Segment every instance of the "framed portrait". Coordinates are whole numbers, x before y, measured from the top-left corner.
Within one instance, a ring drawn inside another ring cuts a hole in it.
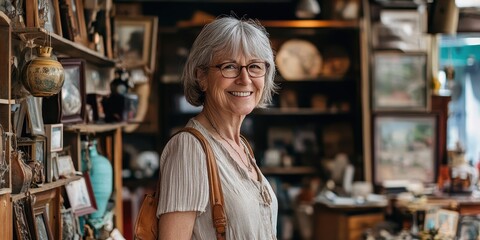
[[[373,62],[372,99],[372,109],[375,111],[427,111],[429,106],[429,93],[427,81],[427,57],[426,53],[409,53],[387,52],[374,52]]]
[[[64,68],[65,76],[64,84],[61,91],[60,95],[61,111],[61,123],[77,123],[84,122],[85,110],[85,67],[85,63],[83,59],[75,58],[63,58],[58,59]]]
[[[69,155],[64,155],[62,156],[58,156],[56,163],[58,171],[58,176],[61,178],[67,178],[72,176],[75,175],[75,168],[72,159],[73,158]]]
[[[387,181],[408,180],[419,181],[425,183],[434,183],[436,178],[437,154],[437,139],[438,131],[436,114],[424,113],[386,114],[376,114],[374,117],[373,132],[373,155],[374,161],[373,178],[376,184],[382,184]]]
[[[153,72],[155,67],[155,59],[157,35],[158,18],[153,16],[128,16],[130,17],[122,16],[116,16],[114,19],[114,57],[120,60],[123,67],[129,69],[143,67],[147,67],[151,73]]]
[[[459,214],[458,212],[444,209],[440,209],[437,211],[436,220],[436,225],[438,229],[438,234],[442,236],[454,238],[456,234],[458,224]]]
[[[72,41],[88,46],[88,37],[86,27],[84,12],[83,1],[81,0],[60,0],[61,18],[62,32],[64,37]]]
[[[49,220],[47,208],[48,204],[36,209],[35,210],[34,218],[35,224],[36,234],[37,238],[35,239],[44,240],[51,240],[55,239],[53,237],[51,228]]]
[[[88,173],[84,173],[83,177],[78,180],[70,182],[65,186],[69,202],[73,212],[77,217],[92,213],[97,210],[96,202],[94,196],[89,174]]]
[[[14,228],[14,232],[16,236],[16,239],[35,239],[36,235],[36,230],[34,222],[34,213],[32,201],[32,197],[33,196],[29,195],[22,199],[12,202],[13,208],[13,216],[14,222],[13,224]]]
[[[459,217],[456,236],[458,240],[462,240],[477,239],[480,235],[480,217],[477,215],[464,215]]]
[[[40,97],[34,97],[30,95],[26,98],[27,108],[27,115],[29,120],[28,123],[29,128],[32,135],[45,135],[44,128],[44,124],[42,114],[42,98]]]

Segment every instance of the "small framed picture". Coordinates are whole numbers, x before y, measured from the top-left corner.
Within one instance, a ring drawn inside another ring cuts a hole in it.
[[[48,215],[47,208],[48,204],[47,204],[35,210],[35,217],[34,215],[36,234],[37,238],[35,239],[46,240],[51,240],[55,239],[53,237],[51,228]]]
[[[83,59],[75,58],[61,58],[59,60],[62,65],[64,69],[65,75],[64,85],[62,86],[61,95],[61,123],[78,123],[84,121],[85,113],[86,98],[85,85],[85,62]]]
[[[75,238],[77,234],[77,224],[76,217],[75,217],[71,208],[67,208],[69,209],[63,207],[61,210],[62,222],[62,235],[63,239],[75,239]]]
[[[427,111],[429,106],[429,89],[427,81],[427,55],[424,53],[409,53],[387,52],[376,52],[373,57],[373,61],[372,104],[373,111]]]
[[[118,16],[114,18],[114,25],[115,33],[113,41],[114,41],[114,56],[121,61],[122,66],[128,69],[144,67],[147,67],[150,72],[153,72],[155,67],[157,32],[158,18],[155,16],[138,16],[134,17],[130,16]]]
[[[477,240],[480,235],[480,216],[476,215],[463,215],[465,216],[460,216],[460,217],[457,229],[457,236],[456,236],[458,240],[468,240],[472,239]]]
[[[89,174],[88,173],[84,173],[83,177],[80,179],[69,183],[65,186],[69,202],[73,212],[77,217],[92,213],[97,210],[96,202],[94,196]]]
[[[388,114],[375,114],[373,128],[373,154],[374,180],[376,184],[381,185],[386,181],[405,180],[419,181],[425,183],[434,183],[436,178],[437,154],[437,114],[424,113]]]
[[[82,44],[87,45],[88,41],[84,12],[83,1],[81,0],[65,0],[60,2],[60,8],[63,9],[61,12],[62,28],[63,36],[68,39],[75,42]]]
[[[13,216],[14,222],[13,224],[14,228],[14,232],[16,236],[16,239],[36,239],[36,230],[34,221],[34,212],[32,200],[32,196],[30,195],[22,199],[12,202],[13,208]]]
[[[47,150],[50,152],[57,152],[62,150],[63,148],[63,124],[59,123],[60,124],[45,124],[45,134],[47,138]]]
[[[45,135],[44,128],[44,124],[42,114],[42,98],[40,97],[34,97],[30,95],[31,96],[28,96],[26,100],[27,106],[27,115],[29,120],[28,125],[30,129],[32,135]]]
[[[443,209],[439,209],[437,212],[436,219],[436,225],[438,229],[438,233],[443,236],[450,237],[455,237],[458,223],[459,215],[459,213],[455,211],[447,210]]]
[[[75,168],[72,159],[73,158],[69,155],[64,155],[62,156],[58,156],[57,161],[56,159],[56,164],[58,171],[58,176],[61,178],[67,178],[72,176],[75,175]]]
[[[29,1],[24,2],[28,5],[28,9],[32,9],[31,15],[30,19],[27,15],[27,26],[44,28],[46,30],[57,35],[62,36],[61,22],[60,15],[59,1],[53,0],[35,0]]]

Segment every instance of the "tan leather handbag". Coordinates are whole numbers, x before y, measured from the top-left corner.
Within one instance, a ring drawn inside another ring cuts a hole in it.
[[[186,127],[177,132],[176,134],[183,132],[188,132],[195,136],[200,142],[206,154],[207,167],[210,190],[210,203],[212,207],[212,214],[214,226],[216,232],[217,240],[224,240],[225,236],[227,221],[224,209],[224,200],[219,177],[215,158],[210,146],[204,136],[197,130],[190,127]],[[160,182],[158,182],[156,191],[150,194],[146,194],[141,206],[135,223],[134,234],[134,239],[139,240],[154,240],[158,239],[158,222],[159,220],[156,215],[159,198],[158,195],[160,191]]]

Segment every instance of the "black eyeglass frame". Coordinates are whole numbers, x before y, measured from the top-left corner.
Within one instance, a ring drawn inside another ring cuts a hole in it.
[[[236,76],[230,77],[225,76],[222,70],[222,66],[226,64],[235,64],[237,63],[231,62],[225,62],[227,63],[223,63],[212,66],[207,66],[210,68],[218,68],[224,78],[236,78],[241,75],[242,68],[246,68],[248,76],[252,78],[258,78],[263,77],[266,75],[268,68],[269,70],[270,64],[267,62],[253,62],[246,65],[242,65],[236,64],[239,66],[238,74]],[[252,76],[248,69],[250,69],[247,67],[253,64],[259,64],[257,63],[261,63],[265,64],[265,72],[263,75],[259,76]]]

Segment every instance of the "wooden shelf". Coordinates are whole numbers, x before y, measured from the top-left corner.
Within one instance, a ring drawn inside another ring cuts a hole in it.
[[[14,104],[15,102],[15,100],[11,99],[13,100],[4,99],[0,99],[0,104]]]
[[[33,39],[36,45],[43,45],[47,40],[51,40],[51,44],[55,52],[60,52],[67,55],[74,57],[80,57],[84,58],[87,62],[106,67],[115,67],[116,62],[87,47],[64,38],[54,33],[48,32],[44,28],[40,28],[28,27],[30,28],[13,29],[13,33],[20,39],[25,42],[29,40]]]
[[[0,26],[9,26],[10,24],[10,20],[8,16],[3,12],[0,11]]]
[[[113,131],[126,126],[129,124],[127,123],[110,123],[108,124],[83,124],[65,125],[64,128],[65,131],[71,131],[85,133],[95,133],[108,132]]]
[[[3,194],[11,193],[11,189],[9,188],[4,188],[0,189],[0,195],[5,195]]]
[[[267,108],[265,109],[255,109],[253,113],[259,115],[293,115],[314,116],[322,116],[320,115],[329,116],[336,116],[347,115],[351,112],[339,111],[317,110],[316,109],[308,108]]]
[[[67,184],[70,182],[81,179],[83,177],[81,176],[72,176],[72,177],[65,179],[60,179],[56,181],[50,183],[46,183],[41,186],[42,187],[36,188],[30,188],[29,190],[30,194],[33,194],[45,191],[59,187]],[[26,196],[26,193],[22,193],[18,194],[12,194],[11,197],[12,202],[15,201],[22,199]]]
[[[299,166],[301,167],[262,167],[260,168],[263,174],[266,175],[298,175],[309,174],[313,174],[317,173],[317,170],[313,167],[305,167]]]

